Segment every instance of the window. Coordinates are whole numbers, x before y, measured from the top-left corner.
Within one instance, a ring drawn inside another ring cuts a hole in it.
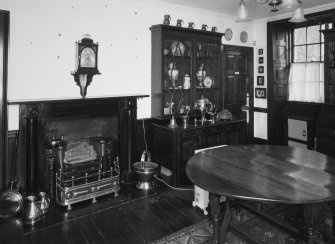
[[[293,62],[290,67],[289,80],[289,100],[292,101],[315,102],[324,102],[324,76],[323,78],[324,71],[324,67],[323,63],[324,59],[324,41],[323,34],[319,31],[326,28],[326,24],[318,24],[309,26],[296,28],[293,31]],[[332,24],[330,23],[327,25],[332,29]]]

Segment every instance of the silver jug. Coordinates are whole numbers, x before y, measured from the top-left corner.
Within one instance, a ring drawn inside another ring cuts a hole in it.
[[[50,202],[50,198],[48,198],[46,193],[44,192],[39,192],[38,197],[39,198],[38,205],[42,213],[43,214],[47,213],[49,209]]]
[[[42,211],[38,205],[37,201],[37,197],[33,195],[32,195],[25,197],[26,205],[25,212],[24,223],[32,225],[36,223],[41,220]]]

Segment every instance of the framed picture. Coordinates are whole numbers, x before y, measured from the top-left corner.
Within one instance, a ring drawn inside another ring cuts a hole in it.
[[[264,62],[264,57],[259,57],[258,59],[258,63],[261,64],[265,63]]]
[[[258,55],[263,55],[263,49],[261,48],[262,49],[258,49]]]
[[[264,66],[258,66],[258,73],[262,73],[260,74],[264,73]]]
[[[259,98],[266,99],[266,88],[255,88],[255,98]]]
[[[264,84],[264,76],[257,76],[257,85],[259,86],[263,86]]]

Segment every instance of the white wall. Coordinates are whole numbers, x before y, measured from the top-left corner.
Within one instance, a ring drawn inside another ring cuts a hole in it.
[[[80,91],[70,72],[74,69],[75,59],[75,42],[82,39],[84,34],[89,33],[93,40],[99,43],[99,58],[98,67],[101,74],[94,76],[93,80],[87,91],[87,96],[98,96],[132,94],[151,94],[151,33],[149,29],[151,25],[162,24],[164,14],[171,14],[171,25],[175,25],[177,19],[184,19],[185,25],[192,20],[195,24],[195,28],[200,29],[201,25],[217,26],[219,32],[223,32],[228,28],[233,29],[233,38],[230,42],[223,40],[223,44],[253,46],[254,31],[253,22],[241,23],[236,23],[234,18],[194,9],[185,8],[143,0],[23,0],[1,0],[1,9],[10,11],[10,37],[9,60],[8,97],[10,101],[33,99],[72,98],[80,98]],[[150,117],[150,98],[139,99],[138,117]],[[18,128],[18,107],[13,105],[9,107],[9,131]],[[249,38],[247,43],[241,44],[240,39],[240,34],[243,30],[247,31]]]
[[[267,26],[267,22],[263,20],[259,21],[255,21],[253,24],[253,30],[255,46],[254,51],[254,77],[255,75],[254,84],[255,88],[261,87],[262,88],[266,88],[267,96],[268,98],[267,71],[268,73],[267,66]],[[267,113],[254,112],[254,137],[263,139],[268,140],[267,121],[268,118]],[[254,98],[254,107],[259,108],[267,108],[267,99]],[[257,76],[264,76],[264,86],[257,86]],[[264,67],[264,73],[262,74],[258,73],[258,66],[261,65]],[[263,64],[258,64],[258,58],[263,56]],[[258,50],[263,49],[263,54],[259,56]]]

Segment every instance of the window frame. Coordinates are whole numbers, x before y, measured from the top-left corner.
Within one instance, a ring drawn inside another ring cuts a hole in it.
[[[292,45],[291,43],[292,49],[292,56],[291,58],[292,62],[297,63],[316,62],[324,62],[324,55],[322,58],[322,48],[324,48],[324,40],[323,35],[320,31],[321,30],[323,25],[325,25],[327,24],[320,21],[319,23],[311,23],[307,25],[303,26],[297,26],[293,28],[292,29],[292,34],[291,32],[292,40]],[[308,37],[307,39],[308,32],[308,28],[313,26],[319,26],[319,37],[320,42],[314,42],[308,43]],[[313,45],[319,45],[319,54],[320,60],[314,61],[308,61],[308,46],[312,46]],[[304,44],[299,44],[295,45],[294,42],[295,42],[294,37],[295,37],[294,33],[296,29],[302,29],[300,28],[305,28],[305,33],[306,43]],[[294,62],[295,58],[295,47],[305,47],[305,61]],[[327,23],[330,24],[332,23]]]

